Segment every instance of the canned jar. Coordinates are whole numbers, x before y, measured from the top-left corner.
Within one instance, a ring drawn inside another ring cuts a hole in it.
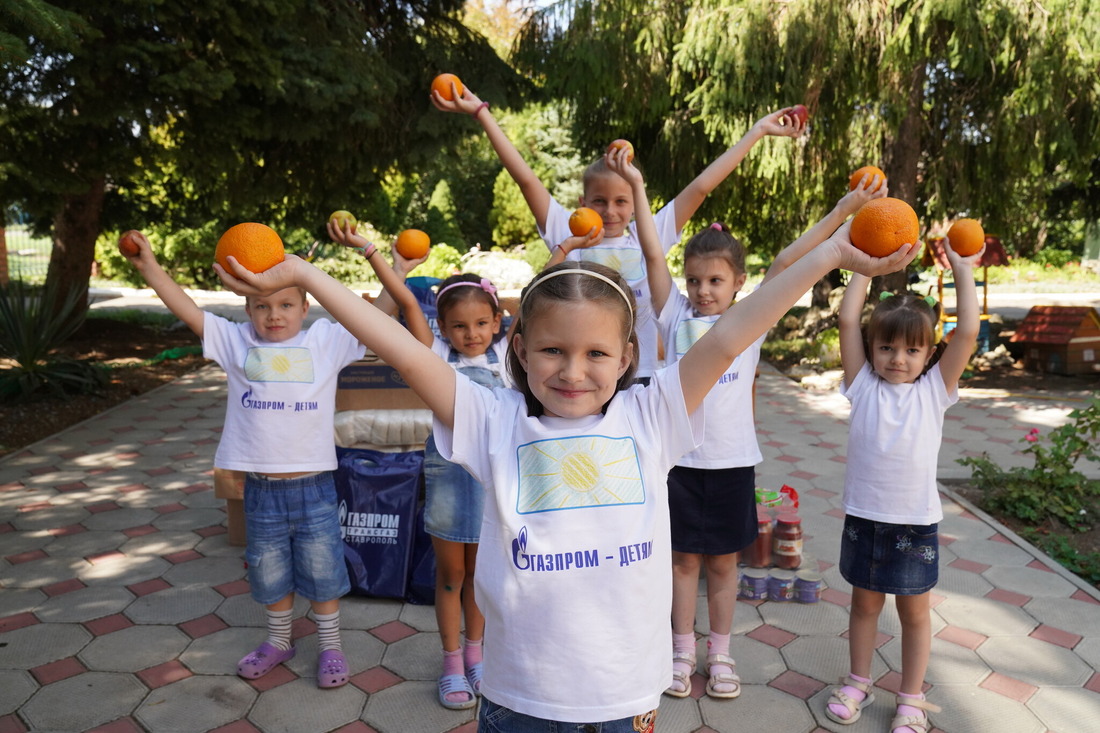
[[[821,574],[811,570],[801,570],[796,573],[794,589],[795,600],[802,603],[815,603],[820,601],[823,584],[823,579]]]
[[[799,568],[802,561],[803,537],[801,519],[797,514],[781,514],[777,518],[773,536],[773,561],[776,567],[791,570]]]
[[[773,527],[771,517],[765,509],[759,506],[757,510],[758,532],[757,538],[745,549],[745,564],[752,568],[768,568],[772,563]]]
[[[788,570],[775,569],[770,572],[767,580],[768,594],[768,599],[772,601],[783,602],[794,600],[795,572]]]
[[[742,570],[740,578],[738,597],[745,600],[766,600],[768,596],[768,574],[766,570],[754,568],[746,568]]]

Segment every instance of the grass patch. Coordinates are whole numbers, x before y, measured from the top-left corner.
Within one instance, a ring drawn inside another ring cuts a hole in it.
[[[108,320],[145,326],[156,329],[166,329],[178,323],[179,319],[173,313],[167,313],[134,309],[96,310],[90,309],[85,317],[89,320]]]

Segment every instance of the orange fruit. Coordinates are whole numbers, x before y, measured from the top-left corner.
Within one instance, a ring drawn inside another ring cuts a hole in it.
[[[416,229],[406,229],[399,234],[396,240],[395,246],[399,254],[406,259],[411,260],[418,259],[424,256],[428,253],[430,246],[430,237],[423,231]]]
[[[585,207],[580,207],[570,215],[568,223],[570,230],[574,236],[586,236],[594,226],[598,234],[603,228],[603,224],[601,216],[593,209]]]
[[[858,211],[852,221],[850,235],[852,244],[873,257],[882,257],[890,255],[906,244],[916,242],[919,234],[919,226],[916,213],[908,203],[896,198],[884,197],[867,202]]]
[[[981,223],[974,219],[964,218],[956,221],[947,232],[947,240],[953,250],[961,256],[968,257],[977,253],[985,245],[985,234]]]
[[[627,158],[627,163],[631,162],[634,158],[634,147],[630,142],[624,139],[616,139],[610,143],[607,149],[608,153],[624,148],[628,149]]]
[[[283,261],[286,256],[282,240],[274,230],[264,224],[248,222],[235,225],[227,230],[218,241],[215,252],[215,261],[229,271],[227,256],[233,256],[244,267],[251,272],[256,273],[262,272]]]
[[[453,101],[454,97],[451,88],[451,83],[454,84],[459,96],[464,93],[464,87],[461,81],[456,75],[449,73],[443,73],[434,78],[431,85],[431,89],[436,92],[444,99],[448,101]]]
[[[140,248],[136,237],[140,234],[137,230],[129,230],[121,235],[118,244],[118,248],[121,254],[127,257],[132,257],[138,255]]]
[[[330,221],[335,220],[337,226],[343,231],[348,223],[354,228],[357,224],[357,218],[347,210],[338,210],[331,213],[329,219]]]
[[[881,177],[879,184],[872,189],[872,192],[877,191],[886,180],[886,175],[880,168],[873,166],[863,166],[852,173],[849,182],[849,190],[854,190],[859,184],[864,175],[869,175],[872,179],[876,175]]]

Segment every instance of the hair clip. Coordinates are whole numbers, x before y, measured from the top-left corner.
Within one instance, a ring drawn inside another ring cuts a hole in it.
[[[882,291],[879,295],[879,300],[882,301],[895,296],[896,294],[892,292],[888,291]]]
[[[926,295],[924,298],[925,301],[933,310],[936,306],[937,302],[934,297],[930,295]]]
[[[710,228],[715,230],[722,231],[723,231],[723,226],[720,222],[715,222],[710,225]]]

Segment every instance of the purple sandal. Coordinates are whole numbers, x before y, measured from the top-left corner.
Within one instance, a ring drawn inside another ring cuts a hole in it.
[[[348,668],[346,658],[341,650],[331,649],[320,652],[318,662],[318,688],[333,688],[342,686],[348,682]]]
[[[294,657],[296,650],[293,646],[286,650],[282,650],[265,641],[256,649],[240,660],[237,667],[238,676],[248,679],[256,679],[263,676],[280,664]]]

